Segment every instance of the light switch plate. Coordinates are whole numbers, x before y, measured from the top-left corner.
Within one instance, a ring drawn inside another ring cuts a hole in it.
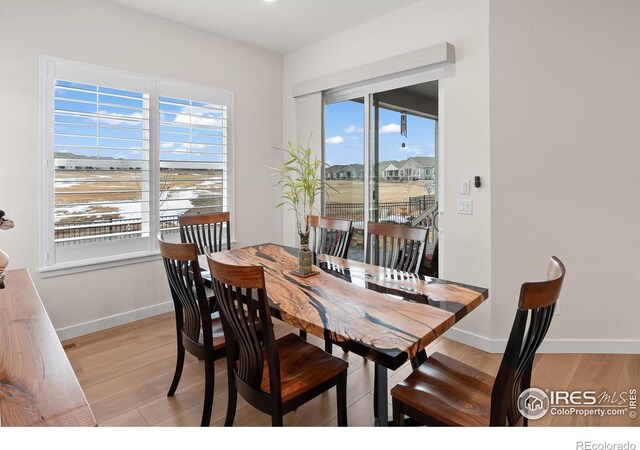
[[[473,214],[473,205],[472,200],[457,200],[457,210],[458,214],[464,214],[469,215]]]
[[[470,194],[470,179],[461,179],[460,182],[459,189],[459,193],[462,194]]]

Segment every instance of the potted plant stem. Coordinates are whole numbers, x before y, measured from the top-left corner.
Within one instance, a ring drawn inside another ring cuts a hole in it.
[[[300,244],[298,260],[299,265],[297,275],[306,276],[312,274],[311,253],[308,245],[309,241],[309,231],[308,216],[313,214],[316,198],[325,188],[321,173],[322,161],[313,155],[309,143],[302,145],[298,140],[295,144],[288,142],[287,148],[282,149],[286,155],[285,161],[279,167],[274,169],[278,178],[276,185],[282,189],[282,202],[277,207],[288,205],[295,214],[297,225],[297,231],[300,238]]]

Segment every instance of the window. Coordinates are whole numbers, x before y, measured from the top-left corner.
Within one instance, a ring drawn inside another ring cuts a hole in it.
[[[123,259],[147,258],[157,254],[156,233],[176,234],[178,215],[186,213],[228,211],[231,199],[230,137],[232,94],[223,90],[180,83],[47,57],[42,57],[43,128],[42,150],[43,172],[41,227],[41,271],[47,272],[96,264],[112,264]]]

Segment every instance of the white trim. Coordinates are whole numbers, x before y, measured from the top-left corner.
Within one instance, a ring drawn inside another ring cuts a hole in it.
[[[420,84],[444,78],[445,70],[441,65],[430,69],[425,68],[414,71],[410,74],[404,73],[390,73],[383,78],[375,81],[363,81],[354,85],[338,87],[329,90],[325,92],[325,105],[361,97],[365,97],[368,95]]]
[[[61,328],[56,330],[58,337],[61,341],[69,339],[110,328],[172,311],[174,307],[172,300],[154,305],[126,312],[67,327]]]
[[[607,354],[640,354],[640,341],[636,340],[624,340],[556,339],[545,339],[541,345],[537,353],[565,353],[572,354],[576,353]],[[446,332],[443,336],[447,338],[470,346],[489,353],[504,353],[507,341],[506,339],[492,339],[459,329],[454,327]]]
[[[491,339],[466,331],[454,327],[446,331],[443,335],[444,338],[450,339],[489,353],[498,353],[498,351],[493,350]]]
[[[438,183],[436,188],[438,205],[437,220],[433,224],[438,226],[438,244],[439,248],[438,259],[438,276],[443,279],[446,279],[445,259],[446,249],[446,236],[444,223],[445,219],[445,172],[446,152],[444,151],[445,145],[445,105],[446,100],[445,95],[445,75],[443,74],[438,80],[438,114],[436,132],[437,147],[435,156],[437,161],[436,176]]]
[[[344,87],[365,81],[369,83],[374,80],[393,74],[398,74],[438,64],[455,62],[455,49],[452,44],[445,42],[440,44],[366,64],[329,75],[309,80],[293,85],[292,90],[293,97],[298,97],[312,93],[319,92],[339,87]]]
[[[159,251],[153,251],[151,252],[145,252],[137,254],[123,255],[85,260],[80,260],[39,268],[38,273],[41,278],[46,278],[58,276],[91,271],[120,266],[158,260],[160,259],[160,255]]]
[[[236,222],[235,188],[235,115],[235,95],[233,91],[228,91],[227,104],[227,118],[226,122],[227,126],[227,138],[226,142],[227,152],[227,179],[226,192],[227,194],[225,198],[228,206],[226,210],[230,212],[230,236],[233,246],[236,241],[235,226]],[[223,183],[223,188],[225,187]]]
[[[368,223],[371,219],[371,201],[370,197],[372,193],[371,184],[371,159],[372,151],[371,144],[374,131],[372,128],[372,98],[373,94],[369,93],[363,96],[364,116],[363,150],[364,154],[363,175],[364,186],[363,193],[363,246],[363,261],[366,261],[366,257],[369,243],[368,240]]]
[[[142,73],[89,63],[63,58],[43,54],[39,54],[40,61],[47,61],[60,64],[73,66],[74,74],[76,70],[80,70],[84,73],[92,72],[95,75],[104,72],[109,72],[109,76],[116,75],[120,77],[134,78],[138,78],[147,83],[151,80],[163,84],[170,85],[169,88],[174,90],[179,89],[184,93],[195,92],[200,92],[204,89],[211,96],[196,101],[205,101],[213,103],[221,101],[229,94],[233,94],[232,90],[213,86],[197,84],[174,79],[157,76],[152,74]],[[159,95],[166,96],[171,96],[170,92],[163,91],[159,91]],[[89,81],[89,84],[94,83],[93,81]],[[57,71],[61,70],[58,66]],[[128,90],[136,89],[133,87]],[[220,97],[215,96],[217,93]],[[82,83],[82,80],[77,81]],[[110,86],[117,88],[117,86]]]
[[[160,151],[156,151],[160,146],[160,108],[158,82],[154,80],[149,80],[149,102],[148,117],[149,123],[148,138],[149,152],[147,156],[148,170],[148,177],[146,189],[148,197],[148,210],[147,214],[150,239],[148,239],[148,249],[151,251],[159,251],[159,245],[155,237],[160,231],[160,211],[161,207],[160,202],[161,179],[160,170]],[[144,179],[140,181],[144,184]],[[144,194],[142,199],[144,202]],[[144,212],[142,216],[144,219]]]
[[[53,103],[53,94],[56,65],[40,54],[39,60],[40,66],[39,71],[40,90],[39,88],[40,121],[39,125],[40,137],[38,180],[39,193],[38,197],[39,211],[38,215],[39,243],[39,267],[51,266],[51,261],[54,257],[54,241],[49,237],[54,235],[54,228],[52,212],[54,201],[53,187],[54,171],[54,163],[53,152],[49,153],[46,149],[53,149],[53,133],[52,128],[54,112]]]

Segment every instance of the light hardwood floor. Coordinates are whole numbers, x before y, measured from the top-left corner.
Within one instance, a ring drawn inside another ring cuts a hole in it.
[[[75,348],[69,348],[66,352],[100,426],[198,426],[201,418],[204,390],[204,364],[188,354],[180,385],[174,397],[166,397],[175,367],[175,330],[173,312],[162,315],[62,342],[66,346],[75,344]],[[627,391],[632,388],[640,389],[640,355],[564,354],[545,354],[537,356],[533,374],[532,386],[551,389],[580,389],[613,392]],[[373,364],[354,354],[345,354],[334,345],[334,354],[349,361],[348,388],[348,418],[350,426],[371,426],[373,422]],[[331,390],[286,416],[284,420],[285,426],[336,426],[335,390]],[[501,355],[489,354],[441,337],[427,349],[428,353],[436,351],[453,357],[493,375],[497,372]],[[639,426],[640,419],[631,419],[629,415],[612,417],[552,416],[548,413],[543,419],[531,422],[529,426]],[[211,425],[222,426],[226,409],[226,378],[224,360],[216,361],[215,396]],[[235,426],[270,426],[270,418],[254,409],[239,398]],[[408,364],[389,374],[389,388],[405,378],[412,371]],[[281,322],[274,320],[277,337],[296,330]],[[323,348],[323,341],[310,335],[309,341]]]

